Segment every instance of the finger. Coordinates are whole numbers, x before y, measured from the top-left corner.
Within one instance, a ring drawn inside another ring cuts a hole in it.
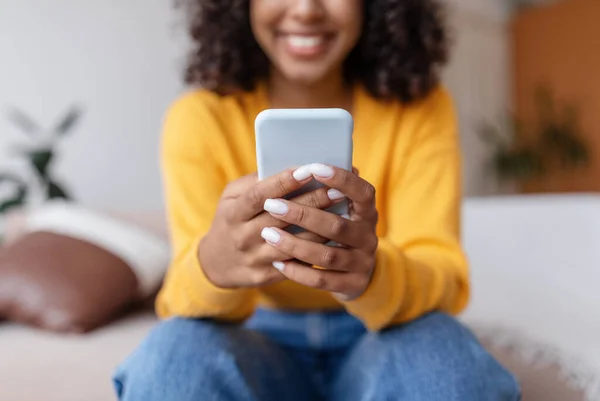
[[[262,236],[266,242],[279,251],[291,256],[293,259],[297,259],[310,265],[314,265],[325,268],[329,270],[348,271],[355,265],[353,262],[353,255],[351,251],[345,248],[330,246],[309,241],[299,238],[282,230],[274,228],[265,228],[262,232]]]
[[[343,195],[339,195],[334,193],[330,196],[327,188],[320,188],[318,189],[301,195],[291,200],[292,202],[312,208],[317,209],[326,209],[343,200]],[[271,226],[281,228],[287,228],[290,224],[280,219],[274,217],[268,213],[262,213],[254,218],[252,221],[252,228],[253,232],[259,232],[262,228]]]
[[[298,238],[316,243],[320,243],[324,244],[330,241],[330,239],[308,231],[304,231],[295,235]]]
[[[271,199],[265,202],[265,211],[269,212],[272,216],[294,226],[295,225],[349,247],[357,248],[362,245],[362,235],[359,223],[346,219],[335,214],[301,205],[281,199]]]
[[[335,271],[329,271],[303,265],[296,262],[290,261],[288,262],[280,262],[274,263],[274,267],[280,271],[285,276],[289,279],[305,286],[321,290],[337,293],[342,293],[353,292],[353,283],[354,275],[350,273]]]
[[[281,250],[268,244],[263,240],[263,244],[256,250],[254,255],[251,259],[247,261],[250,265],[259,266],[263,265],[266,266],[271,266],[273,262],[278,261],[290,261],[294,258],[292,257]]]
[[[270,198],[277,198],[285,196],[300,188],[311,180],[310,176],[306,177],[298,176],[299,180],[294,179],[294,170],[290,169],[258,182],[251,186],[245,188],[245,192],[237,199],[236,210],[237,217],[239,221],[248,221],[263,211],[263,206],[265,201]]]
[[[262,287],[262,286],[275,284],[284,280],[287,279],[281,272],[274,268],[272,264],[264,264],[264,265],[244,270],[244,276],[243,286],[249,286],[245,283],[249,283],[251,287]]]
[[[322,183],[326,186],[339,191],[347,196],[353,202],[353,209],[356,214],[365,217],[371,217],[375,212],[375,190],[374,186],[353,172],[338,167],[315,163],[311,165],[302,167],[299,169],[308,169],[313,175],[316,180]]]
[[[263,241],[260,235],[261,231],[266,227],[275,227],[283,229],[287,228],[290,224],[276,218],[267,213],[263,213],[266,218],[255,224],[252,220],[252,225],[244,226],[243,229],[246,234],[240,237],[244,239],[240,241],[243,244],[238,247],[245,250],[249,249],[254,244],[262,243]],[[317,243],[326,243],[330,241],[329,239],[309,231],[303,231],[296,234],[295,235],[300,238]],[[254,220],[257,220],[264,215],[260,215]],[[271,223],[273,224],[266,224]]]
[[[223,193],[223,196],[225,199],[236,198],[240,196],[245,193],[254,185],[258,182],[258,173],[253,173],[242,177],[228,184]]]
[[[262,244],[256,253],[256,259],[248,262],[252,264],[260,265],[264,264],[269,265],[276,261],[286,261],[295,259],[295,257],[284,250],[265,243],[265,240],[259,236],[260,240]],[[286,233],[288,235],[312,243],[323,244],[329,241],[328,239],[309,232],[303,232],[296,236]]]

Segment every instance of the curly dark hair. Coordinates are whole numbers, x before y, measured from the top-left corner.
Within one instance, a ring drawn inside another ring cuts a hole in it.
[[[377,99],[396,99],[402,102],[409,102],[424,97],[438,84],[441,67],[448,61],[448,36],[443,15],[443,8],[439,0],[364,0],[364,24],[361,38],[345,62],[345,77],[348,83],[359,82]],[[185,74],[186,83],[199,86],[222,94],[237,90],[253,90],[260,79],[266,78],[269,72],[269,61],[255,39],[251,30],[249,12],[251,0],[175,0],[178,5],[185,7],[189,20],[189,34],[194,43]]]

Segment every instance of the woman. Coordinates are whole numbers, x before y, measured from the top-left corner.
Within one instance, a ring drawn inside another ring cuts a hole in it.
[[[469,331],[451,317],[465,308],[469,294],[468,267],[459,241],[460,199],[460,157],[454,109],[447,93],[439,84],[439,70],[447,57],[447,39],[436,0],[188,0],[192,36],[195,46],[187,72],[187,83],[203,87],[185,95],[173,105],[167,116],[162,150],[166,197],[175,256],[157,301],[157,313],[164,320],[118,370],[114,381],[121,400],[344,400],[475,401],[520,399],[515,379],[485,352]],[[316,163],[257,182],[253,120],[263,108],[341,107],[351,111],[355,119],[354,173]],[[287,201],[281,199],[314,178],[327,188]],[[349,220],[323,211],[344,196],[352,202]],[[293,223],[307,230],[296,237],[281,230]],[[344,247],[325,246],[332,239]]]

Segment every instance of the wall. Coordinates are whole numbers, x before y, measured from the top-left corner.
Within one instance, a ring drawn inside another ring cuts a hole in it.
[[[57,166],[57,174],[66,181],[79,200],[91,206],[125,209],[153,209],[161,207],[160,181],[156,160],[160,125],[165,108],[180,90],[179,79],[182,44],[181,33],[176,29],[170,1],[123,0],[82,1],[78,0],[0,0],[0,113],[13,106],[24,109],[44,126],[51,126],[64,110],[76,101],[87,109],[82,123],[70,137],[65,138],[60,149],[63,156]],[[0,115],[0,165],[21,168],[9,151],[16,144],[27,139]]]
[[[63,141],[60,149],[63,156],[56,167],[58,175],[67,183],[80,201],[93,207],[148,210],[162,207],[160,177],[156,158],[161,122],[165,108],[181,90],[179,78],[185,46],[170,0],[104,0],[100,1],[60,0],[0,0],[0,112],[12,105],[24,109],[45,126],[51,126],[59,115],[73,102],[81,102],[86,108],[85,118],[74,134]],[[506,14],[496,0],[449,0],[449,15],[455,38],[454,57],[445,74],[446,81],[456,99],[460,115],[463,146],[465,150],[465,194],[470,195],[490,193],[496,190],[483,167],[487,152],[476,136],[473,128],[480,119],[495,117],[505,108],[508,97],[508,52],[505,20]],[[9,154],[13,145],[24,141],[25,137],[0,116],[0,166],[22,167]]]
[[[514,52],[514,62],[513,66],[515,102],[518,114],[529,120],[533,115],[532,93],[538,84],[549,84],[560,99],[577,103],[581,106],[582,120],[582,127],[590,144],[594,159],[589,169],[575,172],[553,174],[547,178],[532,183],[525,188],[526,191],[562,192],[581,191],[600,191],[600,113],[600,0],[564,0],[554,5],[530,10],[521,14],[516,18],[512,27],[512,33]]]
[[[495,121],[503,115],[509,107],[511,96],[510,89],[511,85],[510,64],[511,50],[509,45],[508,2],[501,2],[497,0],[449,0],[449,18],[454,40],[454,46],[451,62],[445,73],[445,81],[455,99],[458,108],[464,157],[464,191],[466,196],[492,195],[508,189],[499,187],[488,166],[490,150],[479,138],[475,128],[484,121]]]

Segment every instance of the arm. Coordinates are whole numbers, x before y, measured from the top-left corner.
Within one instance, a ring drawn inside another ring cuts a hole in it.
[[[212,284],[205,275],[199,262],[198,247],[201,240],[210,228],[222,193],[227,184],[226,178],[220,167],[211,138],[218,134],[218,126],[212,123],[213,119],[210,113],[199,99],[188,96],[176,103],[167,114],[162,145],[162,164],[165,193],[172,245],[173,259],[158,297],[156,307],[158,315],[163,318],[175,315],[187,317],[212,317],[225,320],[240,320],[250,315],[255,307],[255,289],[221,289]]]
[[[404,160],[404,167],[393,172],[396,176],[386,200],[387,212],[385,216],[388,230],[385,236],[379,238],[379,246],[376,252],[376,266],[370,283],[365,293],[355,300],[344,303],[348,311],[363,320],[370,329],[375,330],[408,321],[435,309],[453,314],[460,312],[466,306],[469,296],[468,265],[460,244],[461,164],[456,120],[451,100],[445,92],[441,90],[432,95],[414,124],[415,134],[411,149]]]

